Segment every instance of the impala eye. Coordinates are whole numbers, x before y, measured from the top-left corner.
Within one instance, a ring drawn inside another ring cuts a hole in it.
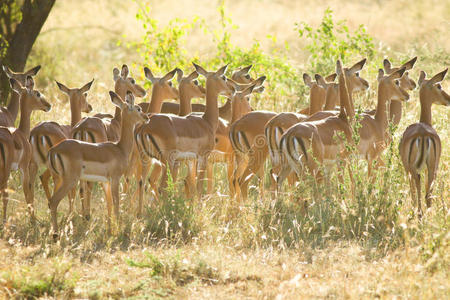
[[[141,112],[142,111],[140,106],[138,106],[136,107],[138,112]]]
[[[356,75],[354,76],[359,77],[359,73],[358,72],[354,74]]]
[[[224,80],[226,80],[226,79],[225,75],[221,75],[220,78]]]
[[[247,79],[250,79],[250,75],[248,74],[247,73],[244,77]]]
[[[135,84],[135,81],[132,77],[130,80],[131,84]]]
[[[172,82],[170,81],[169,80],[168,84],[171,88],[172,85]]]
[[[395,83],[398,87],[400,84],[398,80],[396,80]]]
[[[41,96],[41,95],[39,91],[36,91],[36,95],[39,99]]]
[[[437,84],[436,86],[440,91],[442,88],[441,84]]]
[[[196,85],[198,85],[198,81],[196,80],[195,80],[192,82]]]

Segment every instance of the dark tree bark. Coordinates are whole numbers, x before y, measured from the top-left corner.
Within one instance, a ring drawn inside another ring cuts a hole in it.
[[[21,22],[16,26],[13,33],[11,29],[13,25],[9,23],[10,27],[4,26],[5,31],[3,35],[8,39],[7,41],[9,46],[3,59],[1,59],[0,63],[8,66],[14,71],[23,71],[28,57],[33,45],[37,38],[56,0],[24,0],[21,8],[22,16]],[[9,82],[5,74],[1,71],[0,80],[0,101],[5,102],[10,91]]]

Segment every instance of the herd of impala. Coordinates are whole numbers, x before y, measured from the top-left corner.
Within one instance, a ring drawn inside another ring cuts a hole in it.
[[[57,81],[58,89],[69,97],[71,116],[71,125],[63,125],[53,121],[43,122],[30,129],[30,117],[33,110],[49,111],[51,106],[40,92],[35,90],[33,77],[38,73],[40,65],[24,73],[17,73],[4,66],[3,70],[9,78],[12,92],[9,104],[0,110],[0,191],[3,202],[3,224],[7,219],[8,190],[7,185],[11,170],[20,170],[22,185],[31,220],[35,220],[33,204],[35,180],[39,170],[46,170],[39,176],[49,204],[54,237],[58,234],[57,208],[61,200],[68,195],[71,212],[79,184],[82,215],[88,219],[90,215],[90,201],[93,182],[102,182],[108,214],[108,228],[111,228],[111,217],[113,213],[118,223],[121,178],[125,177],[122,186],[127,192],[131,176],[136,179],[137,189],[131,201],[138,197],[137,214],[142,215],[145,186],[147,179],[154,199],[158,200],[166,191],[169,172],[175,182],[181,164],[186,164],[187,174],[183,185],[188,198],[203,196],[205,181],[207,193],[213,193],[213,163],[226,162],[230,194],[237,199],[246,200],[249,181],[254,175],[259,178],[260,192],[264,193],[264,167],[267,157],[271,162],[270,177],[272,193],[279,192],[286,177],[291,184],[305,176],[306,171],[320,183],[339,158],[344,164],[352,146],[368,164],[368,177],[373,178],[373,169],[383,164],[380,155],[392,140],[388,133],[389,123],[399,124],[402,113],[402,102],[409,100],[408,92],[416,88],[416,84],[407,74],[417,61],[415,57],[399,67],[393,67],[387,58],[378,74],[378,99],[376,108],[355,116],[353,92],[368,90],[370,84],[359,75],[366,62],[365,58],[347,69],[337,60],[335,73],[326,77],[316,74],[313,79],[306,73],[302,76],[310,91],[310,106],[297,112],[256,111],[251,108],[249,98],[252,93],[262,93],[265,76],[255,79],[250,76],[251,65],[235,71],[230,78],[226,78],[227,65],[211,73],[195,63],[193,72],[186,76],[178,67],[162,77],[155,77],[149,68],[144,68],[145,77],[153,84],[150,102],[135,105],[135,97],[145,97],[146,91],[130,75],[127,65],[113,69],[114,91],[109,92],[112,103],[116,106],[114,115],[102,113],[82,118],[81,112],[89,113],[93,109],[86,99],[93,80],[80,88],[70,88]],[[399,146],[402,161],[410,180],[412,197],[421,216],[421,169],[427,168],[426,197],[427,208],[431,205],[430,199],[441,153],[441,139],[431,125],[431,104],[450,105],[450,97],[441,87],[440,83],[447,73],[447,69],[430,78],[422,70],[418,81],[421,109],[420,122],[411,125],[405,130]],[[224,95],[228,100],[223,106],[218,107],[218,95]],[[192,98],[206,98],[206,104],[191,104]],[[199,75],[205,76],[205,88],[196,80]],[[13,127],[20,108],[19,127]],[[177,77],[178,89],[171,83]],[[53,194],[50,188],[50,177],[53,182]],[[164,100],[177,99],[179,103]]]

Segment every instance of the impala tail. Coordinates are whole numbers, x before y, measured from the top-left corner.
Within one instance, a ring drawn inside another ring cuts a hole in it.
[[[265,129],[265,134],[267,142],[268,140],[268,145],[269,151],[272,161],[273,165],[278,165],[281,163],[282,157],[280,146],[281,139],[284,132],[282,127],[277,126],[267,126]]]
[[[243,153],[247,153],[251,148],[251,146],[245,133],[246,132],[240,131],[236,131],[232,128],[230,131],[230,138],[233,148],[238,151]]]
[[[421,170],[429,159],[431,155],[435,157],[437,152],[436,149],[436,145],[435,141],[431,138],[427,136],[419,136],[411,141],[408,160],[408,163],[416,169]]]
[[[37,135],[32,134],[30,137],[30,142],[32,149],[33,154],[35,161],[39,164],[45,164],[47,160],[47,155],[49,151],[50,148],[55,144],[52,140],[52,138],[48,135],[43,135],[35,134]]]

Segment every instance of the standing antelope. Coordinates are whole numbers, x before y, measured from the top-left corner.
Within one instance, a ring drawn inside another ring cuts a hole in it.
[[[120,137],[117,142],[89,143],[72,139],[65,140],[50,149],[48,153],[47,165],[56,180],[56,189],[49,201],[49,207],[51,211],[51,220],[55,238],[58,232],[57,213],[58,206],[62,198],[73,188],[74,188],[79,180],[102,182],[104,186],[108,215],[108,227],[111,228],[111,216],[112,206],[114,206],[114,214],[119,224],[119,187],[120,179],[128,167],[129,158],[133,145],[133,131],[136,124],[145,121],[147,117],[142,111],[140,107],[134,104],[134,97],[132,92],[126,92],[126,103],[115,93],[110,91],[111,100],[121,111],[121,128]]]
[[[448,69],[437,74],[430,79],[426,80],[426,73],[421,71],[418,83],[420,90],[419,95],[421,108],[420,119],[419,123],[411,124],[404,132],[399,145],[399,150],[403,165],[410,181],[410,188],[413,201],[417,207],[419,216],[422,216],[421,197],[421,177],[420,172],[426,165],[427,173],[427,179],[425,187],[425,197],[427,208],[431,207],[431,195],[439,164],[441,152],[441,142],[439,137],[432,125],[431,107],[433,103],[450,106],[450,95],[443,90],[440,84],[444,79]]]
[[[86,142],[99,143],[109,141],[115,142],[120,138],[121,126],[121,118],[122,114],[120,108],[116,107],[114,115],[111,119],[107,114],[97,114],[91,117],[86,117],[75,125],[72,130],[72,138]],[[120,72],[118,68],[113,68],[114,91],[124,100],[128,90],[136,97],[145,97],[146,93],[145,89],[136,83],[135,79],[131,77],[128,66],[124,64]],[[80,195],[82,198],[82,209],[84,217],[88,219],[90,212],[90,200],[92,187],[92,183],[81,182]]]
[[[8,202],[7,185],[11,170],[19,170],[21,173],[22,186],[32,221],[35,219],[33,206],[34,196],[32,186],[35,183],[30,180],[32,149],[29,142],[30,128],[30,117],[33,110],[42,110],[48,112],[52,107],[38,91],[34,90],[34,82],[31,76],[27,76],[25,82],[25,88],[14,78],[9,78],[12,89],[19,95],[21,117],[18,129],[10,127],[0,127],[0,145],[1,159],[0,164],[2,165],[0,169],[0,187],[3,203],[3,224],[6,220],[7,206]]]
[[[87,101],[87,93],[90,89],[93,82],[92,80],[80,88],[67,88],[63,83],[56,82],[59,89],[69,97],[71,116],[71,121],[70,125],[60,125],[59,123],[51,121],[41,122],[31,130],[30,137],[30,141],[33,152],[32,164],[37,164],[32,170],[38,170],[38,166],[45,165],[47,157],[48,150],[54,145],[65,139],[71,138],[71,132],[73,127],[80,121],[82,112],[88,113],[92,111],[92,107]],[[51,197],[49,186],[50,172],[47,168],[40,177],[47,199]],[[70,210],[71,212],[74,198],[74,192],[69,196]],[[34,182],[36,174],[31,174],[31,179],[34,186]]]
[[[0,126],[10,127],[14,127],[15,121],[17,117],[20,105],[19,101],[20,95],[13,90],[11,96],[10,101],[7,107],[0,107]],[[8,67],[2,66],[3,71],[4,71],[8,78],[12,78],[16,80],[23,86],[25,86],[27,76],[35,76],[41,68],[39,65],[23,73],[11,71]]]
[[[206,109],[203,115],[190,114],[184,117],[160,114],[153,115],[148,122],[140,127],[135,134],[138,147],[141,154],[143,153],[149,157],[158,159],[162,163],[164,168],[168,166],[174,178],[176,178],[176,168],[178,160],[189,159],[196,159],[198,164],[197,189],[199,197],[201,197],[203,186],[203,179],[206,167],[208,157],[215,145],[215,134],[218,126],[219,118],[217,99],[219,94],[228,93],[233,93],[227,83],[225,73],[227,66],[221,68],[215,72],[208,72],[198,65],[194,64],[197,72],[206,77]],[[167,184],[167,173],[164,169],[160,187],[165,188]]]
[[[367,90],[369,87],[368,81],[361,77],[359,73],[365,65],[366,59],[364,59],[351,66],[353,67],[343,69],[348,93],[348,102],[349,107],[352,111],[350,114],[353,116],[353,94],[354,92]],[[341,113],[341,110],[334,110],[339,99],[339,84],[333,83],[328,83],[326,86],[326,100],[324,110],[317,112],[302,121],[306,122],[323,120],[331,116],[336,116]],[[272,143],[274,154],[278,150],[280,159],[279,172],[276,178],[277,184],[277,188],[279,191],[284,180],[291,172],[291,168],[282,151],[281,152],[280,142],[276,143]],[[324,86],[323,80],[320,76],[315,78]],[[282,131],[282,129],[278,129],[278,131]],[[281,137],[277,140],[280,141]],[[285,128],[286,131],[289,128]]]

